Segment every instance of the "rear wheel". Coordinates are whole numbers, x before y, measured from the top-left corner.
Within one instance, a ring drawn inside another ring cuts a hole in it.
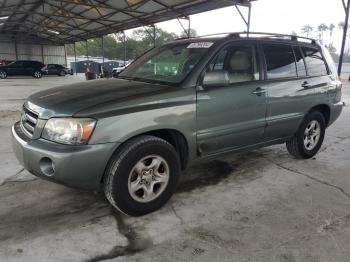
[[[0,70],[0,78],[2,79],[6,79],[7,78],[7,74],[6,71]]]
[[[297,132],[291,140],[286,143],[287,149],[291,155],[299,159],[307,159],[313,157],[319,150],[323,142],[325,134],[326,125],[324,116],[320,112],[316,111],[311,111],[305,118],[302,124]]]
[[[146,214],[156,210],[163,206],[171,197],[176,187],[180,172],[180,161],[177,153],[173,146],[166,141],[154,136],[141,136],[131,140],[122,146],[118,151],[111,159],[105,175],[104,184],[104,191],[107,198],[113,206],[124,213],[134,216],[138,216]]]
[[[34,78],[38,78],[38,79],[42,77],[42,72],[38,70],[36,71],[34,71],[33,76]]]

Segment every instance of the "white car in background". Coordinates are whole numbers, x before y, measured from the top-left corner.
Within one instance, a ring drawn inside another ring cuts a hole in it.
[[[132,61],[129,61],[126,63],[127,64],[116,68],[114,68],[113,67],[112,74],[113,77],[117,77],[118,74],[131,64]]]

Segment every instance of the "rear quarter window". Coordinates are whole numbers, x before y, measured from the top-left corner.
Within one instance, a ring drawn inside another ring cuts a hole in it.
[[[318,49],[314,48],[306,47],[302,47],[303,52],[306,65],[308,74],[310,76],[317,76],[328,75],[328,70],[322,55]]]

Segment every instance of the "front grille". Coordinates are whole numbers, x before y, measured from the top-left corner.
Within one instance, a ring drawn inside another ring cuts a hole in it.
[[[36,125],[38,121],[38,114],[31,111],[27,108],[24,105],[23,108],[21,118],[21,125],[24,132],[30,137],[32,137],[34,133]]]

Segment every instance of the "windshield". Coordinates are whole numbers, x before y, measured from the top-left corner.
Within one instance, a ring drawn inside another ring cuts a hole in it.
[[[182,82],[197,64],[213,43],[204,42],[206,43],[188,43],[176,45],[170,45],[155,49],[145,54],[123,71],[119,76],[121,78],[128,78],[143,81],[162,82],[175,84]]]

